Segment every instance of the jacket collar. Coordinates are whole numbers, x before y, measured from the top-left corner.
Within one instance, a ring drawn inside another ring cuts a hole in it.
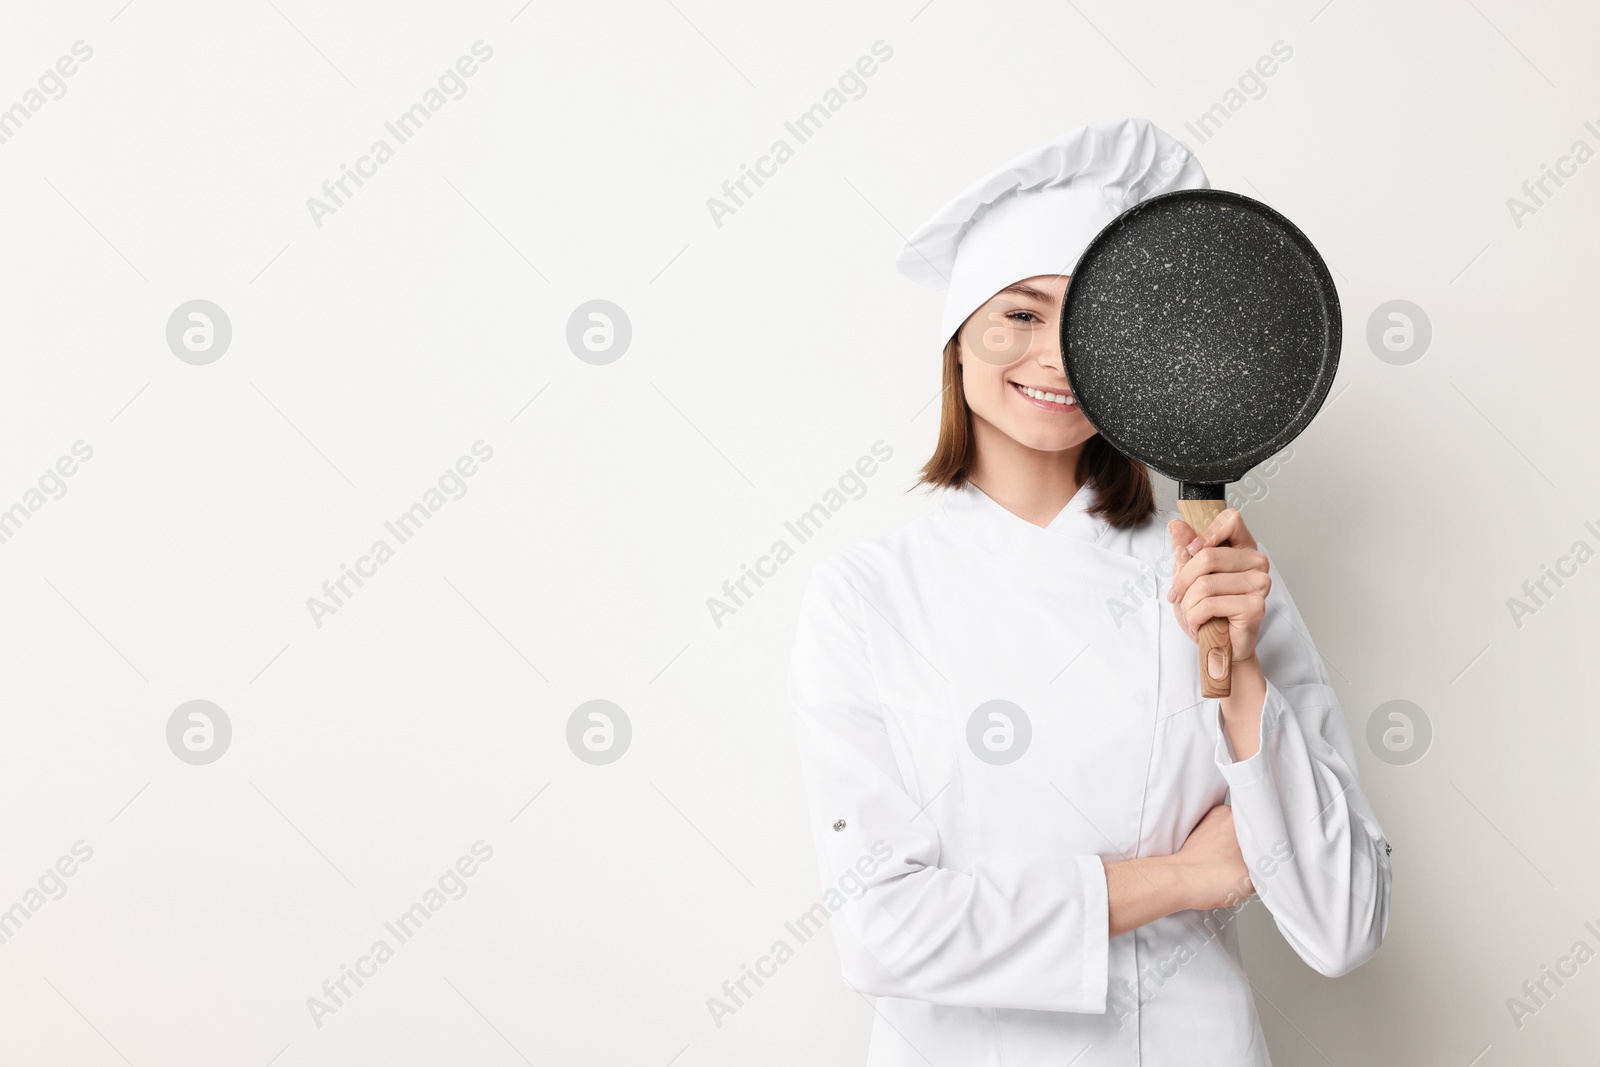
[[[1035,545],[1047,545],[1063,538],[1094,544],[1100,542],[1110,528],[1109,524],[1089,513],[1088,509],[1095,495],[1087,484],[1081,487],[1047,526],[1040,527],[1010,512],[969,481],[959,488],[947,490],[942,505],[945,514],[961,533],[991,551],[1009,552]]]

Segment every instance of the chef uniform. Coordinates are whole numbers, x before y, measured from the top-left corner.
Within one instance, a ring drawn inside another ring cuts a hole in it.
[[[876,1000],[868,1067],[1196,1067],[1270,1064],[1237,942],[1237,907],[1179,912],[1110,938],[1105,862],[1175,854],[1207,811],[1226,800],[1257,895],[1296,954],[1323,975],[1340,976],[1370,958],[1386,934],[1391,876],[1385,839],[1360,785],[1350,733],[1302,618],[1275,568],[1256,652],[1267,682],[1257,753],[1236,762],[1217,700],[1199,697],[1198,653],[1165,600],[1173,570],[1166,512],[1133,529],[1118,529],[1090,514],[1086,484],[1045,528],[1012,514],[971,484],[942,491],[933,510],[894,533],[848,546],[817,564],[808,581],[788,676],[823,886],[842,902],[830,918],[846,983]],[[1123,120],[1084,127],[1022,156],[967,190],[909,241],[900,262],[906,274],[948,285],[944,339],[1001,287],[1030,276],[1069,273],[1086,242],[1125,207],[1167,189],[1206,187],[1205,173],[1182,145],[1146,121]]]

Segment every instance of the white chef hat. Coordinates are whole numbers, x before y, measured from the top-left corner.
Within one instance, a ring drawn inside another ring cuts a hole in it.
[[[1103,227],[1128,207],[1157,194],[1180,189],[1209,188],[1209,182],[1197,159],[1184,144],[1144,119],[1122,118],[1083,126],[1023,154],[975,183],[946,205],[909,238],[897,257],[897,270],[923,285],[948,289],[941,326],[941,344],[949,339],[973,311],[1008,285],[1033,276],[1070,273],[1082,252]]]

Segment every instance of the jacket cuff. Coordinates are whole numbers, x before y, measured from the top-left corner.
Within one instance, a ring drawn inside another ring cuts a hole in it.
[[[1269,767],[1267,760],[1269,747],[1273,747],[1286,707],[1286,700],[1278,689],[1268,680],[1265,684],[1265,692],[1260,717],[1258,743],[1255,753],[1245,760],[1236,760],[1222,711],[1220,698],[1210,698],[1217,737],[1214,748],[1214,762],[1231,788],[1252,784],[1267,774]]]
[[[1087,935],[1075,956],[1081,960],[1080,987],[1087,1004],[1086,1012],[1099,1014],[1108,1010],[1109,981],[1109,893],[1103,858],[1094,854],[1072,857],[1078,866],[1081,884],[1085,887],[1085,919]]]

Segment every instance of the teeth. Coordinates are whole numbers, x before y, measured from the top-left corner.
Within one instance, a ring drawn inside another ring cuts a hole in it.
[[[1030,397],[1060,404],[1069,405],[1075,405],[1075,399],[1068,395],[1042,391],[1018,384],[1020,390]]]

